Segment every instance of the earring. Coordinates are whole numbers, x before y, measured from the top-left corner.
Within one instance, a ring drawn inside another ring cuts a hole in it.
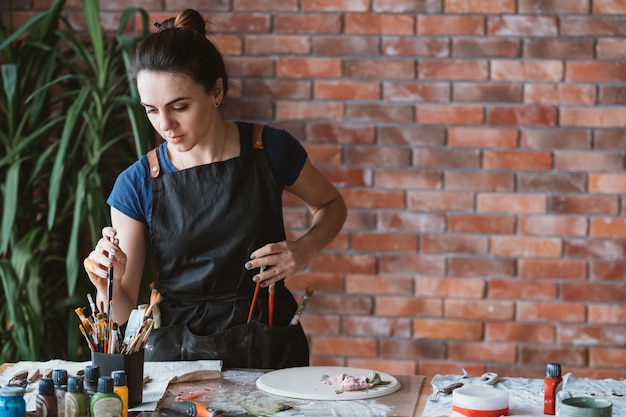
[[[220,106],[220,102],[219,101],[215,101],[215,107],[219,107]]]

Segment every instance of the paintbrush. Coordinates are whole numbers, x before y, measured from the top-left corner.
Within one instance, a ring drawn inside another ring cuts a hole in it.
[[[111,265],[108,270],[108,283],[107,287],[108,291],[107,296],[107,304],[108,308],[107,312],[107,316],[111,321],[112,317],[112,311],[113,289],[113,270],[114,254],[110,252],[108,258],[111,263]]]
[[[248,323],[250,322],[252,317],[256,302],[260,288],[260,281],[257,281],[255,287],[252,300],[249,311],[247,322]],[[260,269],[260,273],[264,271],[266,267],[261,265]]]
[[[309,300],[313,293],[313,289],[311,287],[307,287],[303,298],[294,315],[291,320],[290,325],[296,325],[299,323],[300,317],[304,311]]]

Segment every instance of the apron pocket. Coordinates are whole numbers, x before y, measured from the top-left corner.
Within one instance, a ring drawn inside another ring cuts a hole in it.
[[[145,361],[171,361],[182,360],[182,335],[185,328],[183,324],[152,329],[145,346],[144,351],[144,357]]]
[[[199,336],[192,333],[185,327],[182,337],[182,360],[217,359],[222,360],[224,368],[278,369],[297,366],[307,366],[309,362],[309,349],[306,337],[300,324],[289,326],[271,326],[258,322],[253,322],[235,326],[217,334],[206,336]]]

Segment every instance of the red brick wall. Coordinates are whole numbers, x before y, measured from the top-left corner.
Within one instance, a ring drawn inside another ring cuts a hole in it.
[[[169,17],[186,7],[196,7],[215,25],[215,41],[225,54],[235,89],[233,107],[239,119],[268,122],[286,128],[303,141],[311,158],[340,189],[349,206],[349,217],[341,235],[300,275],[288,281],[299,298],[307,285],[316,291],[302,320],[311,341],[312,363],[369,367],[400,374],[460,373],[461,367],[476,375],[488,370],[503,374],[542,377],[547,361],[557,361],[579,376],[626,378],[626,174],[624,170],[626,135],[626,1],[620,0],[190,0],[101,1],[104,26],[114,27],[122,9],[131,4],[147,9],[154,21]],[[310,221],[305,209],[286,197],[286,220],[291,236],[299,236]],[[34,9],[42,9],[51,0],[34,0]],[[71,11],[72,22],[79,23],[80,17]]]

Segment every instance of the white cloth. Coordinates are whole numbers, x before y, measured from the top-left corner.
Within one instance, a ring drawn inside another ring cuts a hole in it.
[[[522,417],[543,416],[543,379],[515,378],[501,377],[494,387],[509,392],[509,415]],[[577,378],[568,372],[563,378],[561,390],[574,396],[591,396],[605,398],[612,402],[612,417],[626,417],[626,380],[618,380],[610,379],[596,380],[585,378]],[[428,399],[422,417],[435,417],[450,416],[452,412],[452,395],[439,394],[436,400]],[[461,382],[465,384],[483,384],[478,377],[464,377],[460,375],[437,375],[432,378],[433,392],[436,392],[445,387],[456,382]]]
[[[149,380],[144,386],[142,396],[142,404],[130,410],[134,411],[152,411],[156,409],[157,403],[164,394],[171,379],[197,370],[221,370],[222,363],[218,360],[200,360],[196,361],[144,362],[144,378],[148,376]],[[78,371],[82,370],[92,362],[75,362],[59,360],[51,360],[46,362],[20,361],[6,370],[0,377],[0,385],[4,386],[17,373],[25,371],[32,372],[38,369],[42,373],[46,370],[61,369],[67,370],[69,376],[76,375]],[[38,389],[38,381],[29,385],[26,390],[25,399],[28,411],[35,411],[35,400]]]

